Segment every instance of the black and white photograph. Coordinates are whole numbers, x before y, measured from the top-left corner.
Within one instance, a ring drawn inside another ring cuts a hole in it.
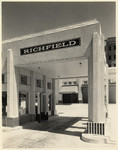
[[[112,0],[113,1],[26,1],[7,1],[1,0],[1,7],[1,85],[1,127],[2,149],[20,149],[18,148],[39,149],[86,149],[91,148],[103,149],[107,148],[111,150],[118,148],[117,145],[118,140],[117,135],[117,119],[116,80],[116,48],[116,20],[117,2]]]

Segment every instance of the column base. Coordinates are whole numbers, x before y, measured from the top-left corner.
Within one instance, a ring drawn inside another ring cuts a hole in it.
[[[110,141],[110,137],[109,136],[101,135],[97,135],[93,134],[83,133],[82,136],[82,140],[86,142],[93,143],[109,143]]]
[[[78,103],[83,103],[83,100],[78,100]]]
[[[57,115],[57,110],[52,110],[51,115]]]
[[[7,117],[6,120],[6,126],[8,127],[12,127],[19,126],[19,117],[13,118],[11,118]]]
[[[106,119],[108,120],[104,123],[97,123],[89,122],[87,123],[87,127],[86,131],[82,134],[82,140],[87,141],[85,142],[96,143],[110,143],[110,119]]]
[[[19,118],[19,123],[22,124],[29,122],[37,121],[36,120],[36,115],[34,114],[23,114],[25,115],[20,115]]]
[[[104,122],[106,123],[98,123],[88,122],[87,125],[87,133],[92,134],[103,135],[110,136],[111,124],[111,119],[110,118],[106,118],[108,119]]]

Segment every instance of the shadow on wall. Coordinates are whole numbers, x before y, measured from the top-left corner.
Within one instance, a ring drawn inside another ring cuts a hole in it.
[[[49,118],[48,122],[46,121],[41,121],[39,124],[35,122],[33,125],[33,123],[29,125],[30,124],[27,124],[23,126],[23,129],[27,129],[41,131],[46,131],[60,134],[64,134],[68,135],[77,136],[81,137],[81,134],[85,131],[86,127],[87,118],[85,117],[68,117],[56,116],[52,116],[54,117]],[[81,121],[85,123],[86,124],[81,123]]]

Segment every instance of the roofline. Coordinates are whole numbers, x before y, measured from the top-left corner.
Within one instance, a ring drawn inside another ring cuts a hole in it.
[[[98,22],[95,18],[94,20],[92,20],[84,22],[78,23],[80,24],[71,25],[63,27],[57,28],[50,30],[45,31],[33,34],[31,34],[23,36],[10,39],[3,41],[2,44],[5,44],[18,41],[22,40],[26,40],[27,39],[36,37],[40,36],[54,33],[59,32],[66,31],[67,30],[76,28],[90,25],[99,23],[99,20]]]

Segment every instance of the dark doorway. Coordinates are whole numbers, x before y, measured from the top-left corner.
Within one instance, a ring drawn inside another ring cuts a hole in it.
[[[48,106],[50,112],[51,110],[51,93],[48,97]]]
[[[83,84],[82,87],[82,91],[83,99],[83,103],[88,103],[88,84]]]
[[[63,94],[63,103],[77,103],[78,101],[78,94],[76,93],[70,93],[68,94]]]
[[[5,91],[6,92],[2,92],[2,115],[6,115],[7,113],[7,92]]]

